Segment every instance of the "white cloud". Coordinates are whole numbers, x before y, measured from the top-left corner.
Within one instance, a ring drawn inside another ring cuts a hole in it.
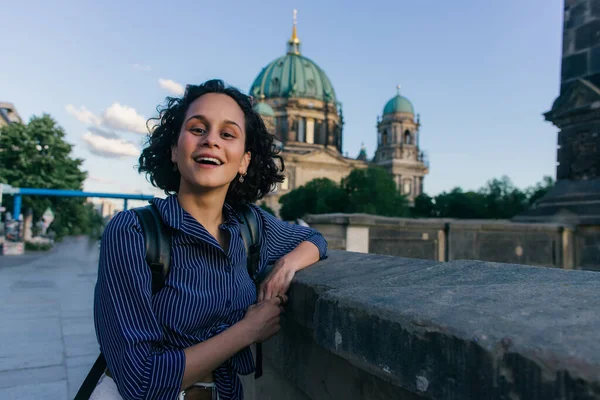
[[[101,136],[92,134],[91,132],[86,132],[82,137],[88,148],[93,153],[103,157],[112,158],[135,157],[139,156],[140,150],[132,143],[123,139],[108,138]]]
[[[146,65],[136,64],[134,64],[132,65],[133,69],[141,71],[146,71],[146,72],[151,70],[151,67]]]
[[[111,139],[118,139],[119,137],[116,133],[112,131],[107,129],[103,129],[91,126],[88,129],[92,134],[100,136]]]
[[[83,123],[91,125],[100,125],[102,120],[84,106],[82,106],[78,109],[70,104],[66,106],[66,111],[72,115],[78,120]]]
[[[173,94],[178,96],[182,96],[184,93],[184,88],[181,84],[169,79],[165,79],[161,78],[158,81],[158,82],[161,88],[165,89]]]
[[[148,133],[146,126],[146,119],[142,116],[138,114],[134,108],[116,103],[114,103],[104,111],[102,122],[107,126],[119,130],[129,131],[143,134]]]

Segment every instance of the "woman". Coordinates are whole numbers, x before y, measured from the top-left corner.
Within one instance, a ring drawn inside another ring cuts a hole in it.
[[[183,98],[169,98],[140,157],[139,171],[146,173],[151,183],[165,191],[167,199],[153,199],[165,223],[172,228],[172,255],[171,268],[163,288],[152,297],[150,269],[146,263],[144,241],[139,222],[132,211],[121,212],[110,221],[103,234],[95,299],[95,319],[98,341],[107,361],[109,372],[98,385],[93,396],[112,390],[125,399],[178,399],[184,390],[186,399],[202,398],[205,392],[196,383],[215,386],[220,400],[244,398],[238,374],[249,374],[255,370],[250,345],[271,338],[279,329],[279,316],[287,299],[285,294],[296,272],[325,257],[328,245],[321,234],[310,228],[284,223],[253,204],[283,179],[275,160],[274,140],[246,95],[216,79],[197,86],[188,86]],[[234,207],[247,202],[257,215],[263,239],[260,251],[260,270],[275,262],[273,270],[263,282],[258,292],[246,269],[246,255]]]

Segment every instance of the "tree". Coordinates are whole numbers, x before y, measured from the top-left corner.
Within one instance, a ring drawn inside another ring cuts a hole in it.
[[[424,193],[423,193],[416,197],[414,202],[414,206],[411,210],[411,215],[414,217],[428,218],[433,217],[437,217],[436,210],[435,199],[431,197]]]
[[[341,213],[364,213],[387,216],[406,216],[409,212],[407,199],[397,192],[394,181],[389,173],[378,167],[368,167],[370,168],[353,170],[339,185],[328,178],[321,178],[315,179],[283,196],[279,200],[282,205],[280,212],[282,219],[292,220],[300,218],[306,214]]]
[[[33,116],[28,124],[11,124],[0,128],[0,182],[16,187],[45,188],[73,190],[82,190],[86,174],[81,168],[83,160],[71,157],[72,146],[65,141],[65,132],[49,115],[45,114],[40,117]],[[38,221],[43,212],[49,207],[55,211],[56,217],[49,229],[55,232],[58,239],[66,235],[87,233],[92,230],[89,214],[84,205],[85,198],[72,198],[24,196],[22,200],[22,208],[25,213],[30,207],[33,211],[34,221]],[[4,196],[4,203],[8,210],[12,211],[12,196]]]
[[[464,192],[461,188],[455,188],[448,192],[443,192],[432,199],[425,195],[419,196],[415,201],[415,206],[412,211],[414,217],[431,217],[477,219],[508,219],[525,211],[544,195],[554,184],[552,177],[544,177],[543,181],[525,190],[521,190],[515,187],[512,182],[506,175],[498,179],[493,179],[477,191]]]
[[[448,192],[444,192],[435,197],[435,203],[434,216],[442,218],[486,218],[486,212],[485,197],[480,193],[470,191],[465,193],[461,188],[455,188]]]
[[[285,220],[294,220],[302,217],[307,214],[320,214],[336,212],[343,212],[347,199],[344,191],[333,181],[327,178],[317,178],[298,188],[282,196],[279,201],[282,206],[280,212],[281,218]]]
[[[542,182],[538,182],[535,186],[528,188],[526,192],[528,197],[528,202],[529,206],[534,206],[536,202],[546,195],[547,192],[554,186],[555,182],[553,178],[549,176],[544,176]]]
[[[380,167],[371,166],[365,169],[354,169],[342,182],[342,187],[348,197],[348,204],[346,212],[353,213],[363,213],[386,216],[394,216],[398,217],[407,216],[409,213],[408,200],[397,191],[395,182],[390,174]]]

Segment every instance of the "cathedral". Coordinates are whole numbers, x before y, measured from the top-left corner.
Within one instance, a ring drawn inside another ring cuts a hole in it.
[[[354,169],[367,167],[374,164],[383,167],[393,176],[397,189],[412,202],[423,190],[423,178],[428,172],[428,164],[419,146],[419,116],[415,117],[413,104],[399,92],[384,105],[382,117],[377,117],[377,149],[373,160],[367,160],[366,148],[362,148],[357,158],[346,157],[342,154],[344,122],[342,108],[331,82],[324,71],[313,61],[301,54],[301,43],[297,34],[295,14],[291,38],[287,41],[287,54],[275,59],[262,69],[252,84],[249,93],[254,98],[254,108],[262,117],[268,129],[274,134],[281,145],[285,169],[285,180],[264,199],[265,203],[278,214],[280,208],[279,197],[316,178],[326,177],[338,183]]]

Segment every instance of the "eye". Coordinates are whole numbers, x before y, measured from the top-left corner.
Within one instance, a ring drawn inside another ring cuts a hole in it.
[[[190,131],[191,132],[196,135],[200,135],[206,133],[206,130],[200,127],[194,127],[189,129]]]
[[[235,138],[235,134],[226,131],[222,133],[222,137],[223,136],[227,138]]]

